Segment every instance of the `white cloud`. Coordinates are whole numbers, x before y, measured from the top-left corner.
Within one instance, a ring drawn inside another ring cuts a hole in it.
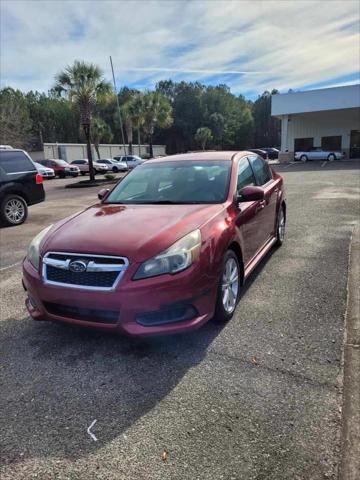
[[[79,58],[99,64],[110,80],[109,54],[113,57],[119,84],[135,83],[149,86],[164,78],[210,81],[213,76],[220,82],[228,83],[234,92],[249,94],[273,88],[284,90],[329,82],[339,83],[339,78],[354,77],[359,70],[359,3],[350,1],[167,1],[40,1],[1,1],[1,83],[24,89],[49,90],[58,70]]]

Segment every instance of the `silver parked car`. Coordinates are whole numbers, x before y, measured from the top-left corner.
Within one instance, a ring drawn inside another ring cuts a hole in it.
[[[72,165],[76,165],[79,169],[82,176],[89,173],[89,164],[88,159],[82,159],[80,160],[75,160],[71,162]],[[97,161],[93,161],[93,165],[95,172],[95,173],[104,174],[108,172],[109,168],[105,165]]]
[[[113,171],[114,173],[119,172],[125,172],[129,170],[127,163],[122,161],[118,161],[113,159],[101,159],[97,162],[108,166],[108,169]]]
[[[295,157],[294,155],[295,160],[299,160],[303,162],[310,160],[326,160],[331,161],[344,159],[345,155],[343,152],[338,151],[324,150],[321,148],[316,148],[309,151],[299,151],[295,152]]]
[[[117,156],[113,157],[113,159],[119,162],[126,162],[127,165],[129,169],[133,169],[134,168],[138,165],[142,164],[145,160],[144,160],[138,156],[134,155],[128,155],[124,156]]]
[[[41,163],[34,162],[35,166],[37,170],[43,177],[44,178],[50,179],[55,178],[55,173],[54,169],[50,168],[40,164]]]

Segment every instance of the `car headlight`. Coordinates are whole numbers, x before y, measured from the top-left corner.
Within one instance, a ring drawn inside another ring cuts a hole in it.
[[[44,229],[34,237],[30,244],[28,248],[27,256],[29,260],[38,271],[39,265],[40,253],[39,249],[41,242],[50,229],[51,229],[52,225],[50,225]]]
[[[179,240],[166,250],[152,258],[141,264],[134,277],[135,280],[152,277],[164,274],[175,274],[189,267],[193,262],[199,258],[201,246],[201,235],[200,230],[195,230]]]

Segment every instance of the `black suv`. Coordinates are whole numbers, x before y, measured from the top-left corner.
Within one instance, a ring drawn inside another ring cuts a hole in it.
[[[26,220],[28,211],[28,205],[32,205],[44,201],[45,195],[43,184],[43,178],[38,172],[30,157],[23,150],[11,149],[0,150],[0,223],[3,225],[17,225],[21,224]]]

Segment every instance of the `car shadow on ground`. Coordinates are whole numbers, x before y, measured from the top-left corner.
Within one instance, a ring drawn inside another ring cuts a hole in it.
[[[199,364],[206,357],[207,349],[225,326],[213,320],[197,331],[187,334],[137,339],[63,325],[32,321],[28,316],[21,320],[9,319],[4,322],[2,384],[1,402],[3,406],[3,427],[2,464],[17,463],[25,459],[51,456],[68,458],[74,460],[95,451],[125,432],[131,425],[150,411],[175,388],[190,368]],[[245,295],[275,249],[253,273],[242,290],[241,297]],[[86,430],[96,418],[97,423],[93,430],[99,441],[93,441]]]

